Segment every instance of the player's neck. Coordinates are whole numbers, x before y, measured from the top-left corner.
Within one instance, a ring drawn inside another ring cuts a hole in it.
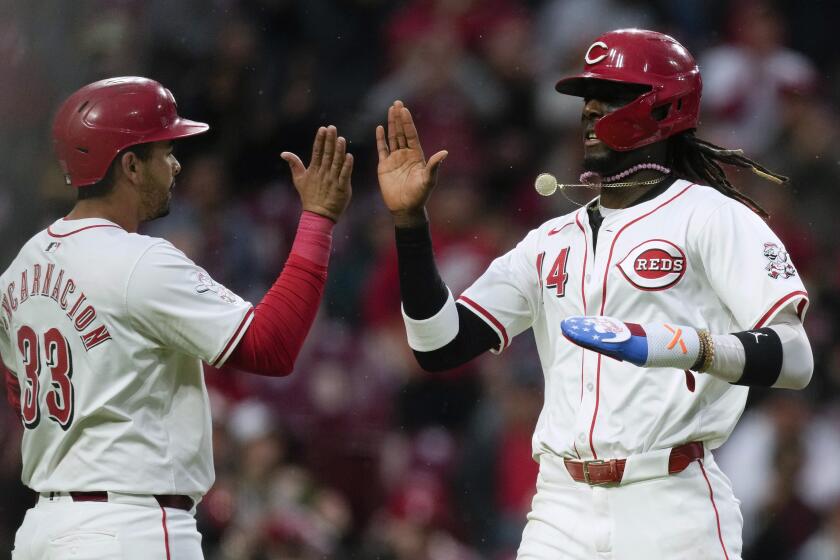
[[[79,200],[65,219],[70,220],[96,218],[108,220],[118,225],[129,232],[137,232],[140,221],[136,212],[132,212],[130,208],[118,205],[108,198],[91,199]]]
[[[607,208],[618,209],[627,208],[633,205],[647,193],[653,189],[658,188],[663,182],[658,182],[652,184],[642,185],[631,187],[609,188],[602,188],[600,192],[600,205]],[[646,181],[656,179],[662,179],[662,181],[672,181],[668,175],[664,175],[659,171],[644,169],[632,174],[622,181]]]
[[[118,225],[128,232],[134,233],[138,231],[139,226],[142,221],[141,216],[141,210],[142,202],[137,190],[124,182],[117,180],[112,190],[107,194],[103,196],[78,200],[72,210],[65,218],[70,220],[77,219],[96,218],[108,220]]]

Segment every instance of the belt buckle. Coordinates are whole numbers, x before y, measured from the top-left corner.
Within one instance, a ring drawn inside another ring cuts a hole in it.
[[[583,469],[584,482],[592,486],[600,486],[610,484],[610,481],[592,481],[590,477],[589,468],[590,465],[603,465],[608,463],[608,461],[602,460],[585,460],[582,465]]]

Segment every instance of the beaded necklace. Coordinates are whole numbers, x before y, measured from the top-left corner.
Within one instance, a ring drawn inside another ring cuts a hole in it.
[[[651,185],[661,182],[671,173],[671,169],[659,164],[651,163],[642,163],[633,166],[621,172],[611,176],[603,177],[599,174],[591,171],[586,171],[580,175],[578,184],[559,184],[556,177],[548,173],[543,173],[537,176],[534,186],[536,191],[543,196],[551,196],[559,189],[566,198],[577,205],[582,205],[569,198],[565,191],[566,188],[574,187],[589,188],[618,188]],[[643,181],[619,181],[641,170],[652,170],[662,173],[661,177]]]

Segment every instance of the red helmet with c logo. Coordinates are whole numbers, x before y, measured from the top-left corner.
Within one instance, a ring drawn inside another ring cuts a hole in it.
[[[662,140],[680,132],[696,128],[699,120],[699,109],[702,85],[699,69],[692,55],[675,39],[662,33],[638,29],[620,29],[603,34],[590,45],[584,56],[585,65],[583,73],[561,79],[556,86],[557,92],[586,98],[592,80],[624,84],[633,84],[650,88],[632,102],[600,118],[595,125],[595,135],[615,151],[628,151]],[[652,111],[664,106],[668,108],[663,118],[657,120]]]
[[[119,77],[102,80],[88,85],[73,93],[60,107],[53,124],[54,145],[68,185],[80,187],[98,182],[104,177],[112,161],[121,150],[136,144],[169,140],[200,134],[210,129],[207,124],[184,119],[177,114],[175,100],[171,92],[156,81],[140,77]]]

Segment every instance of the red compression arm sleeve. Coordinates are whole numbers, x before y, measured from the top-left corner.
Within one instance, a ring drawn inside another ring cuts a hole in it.
[[[333,222],[328,218],[305,211],[301,217],[295,240],[282,272],[274,284],[255,309],[253,321],[226,363],[230,366],[261,375],[280,376],[291,373],[296,359],[317,313],[327,276],[327,267],[331,246]]]

